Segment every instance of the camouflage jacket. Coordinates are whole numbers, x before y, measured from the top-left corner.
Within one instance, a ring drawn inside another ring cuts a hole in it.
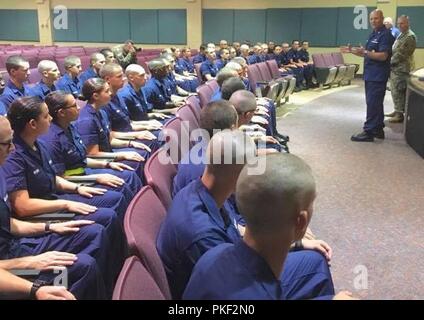
[[[112,48],[114,55],[118,62],[122,67],[124,70],[128,65],[132,64],[137,63],[136,55],[134,54],[128,53],[124,51],[124,45],[119,45],[117,46]]]
[[[407,32],[401,33],[395,41],[393,45],[392,55],[391,60],[391,65],[392,71],[397,72],[404,72],[409,73],[414,67],[414,52],[416,48],[416,35],[412,30],[408,30]]]

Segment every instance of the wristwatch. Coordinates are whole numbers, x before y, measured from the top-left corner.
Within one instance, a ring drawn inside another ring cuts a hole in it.
[[[31,289],[30,290],[29,296],[31,300],[36,300],[36,294],[39,289],[46,284],[44,281],[35,280],[32,285]]]
[[[45,231],[46,233],[50,233],[51,232],[50,227],[51,223],[52,222],[48,221],[46,222],[45,223]]]

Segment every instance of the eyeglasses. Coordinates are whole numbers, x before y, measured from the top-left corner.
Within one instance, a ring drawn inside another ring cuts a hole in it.
[[[1,147],[2,146],[4,146],[8,149],[6,150],[10,150],[11,146],[12,148],[13,142],[12,140],[8,142],[0,142]]]
[[[56,109],[55,113],[56,111],[56,113],[60,111],[58,110],[65,109],[69,109],[78,107],[77,103],[75,102],[73,105],[65,107],[63,107]]]

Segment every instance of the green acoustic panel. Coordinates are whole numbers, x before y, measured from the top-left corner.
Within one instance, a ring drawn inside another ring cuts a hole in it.
[[[207,43],[211,42],[216,43],[223,39],[224,39],[230,42],[234,41],[233,37],[234,25],[234,10],[207,9],[202,11],[203,19],[202,42]]]
[[[38,14],[36,10],[0,10],[0,40],[30,41],[39,41]]]
[[[240,42],[249,41],[253,43],[260,42],[265,42],[266,14],[266,10],[234,10],[234,40]]]
[[[424,48],[424,6],[417,6],[413,7],[399,7],[397,8],[397,12],[398,16],[403,15],[407,15],[410,19],[410,26],[412,30],[413,30],[417,37],[417,47],[422,48]]]
[[[103,19],[102,10],[90,9],[78,9],[77,12],[78,41],[83,42],[104,42],[103,29]]]
[[[158,43],[158,10],[130,10],[130,23],[131,39],[137,43],[154,44]]]
[[[266,41],[274,41],[280,44],[283,42],[287,42],[291,43],[292,40],[300,38],[301,18],[301,9],[267,9],[266,30]]]
[[[338,8],[307,8],[302,10],[301,40],[308,40],[312,46],[319,47],[331,47],[336,46],[337,28],[338,12]]]
[[[13,40],[11,36],[14,36],[13,28],[11,28],[10,21],[11,23],[10,18],[15,10],[0,10],[0,40]]]
[[[367,10],[367,14],[363,20],[360,14],[361,11],[355,13],[353,6],[348,8],[339,8],[337,28],[337,45],[340,46],[350,44],[356,46],[360,44],[365,45],[369,35],[372,30],[370,26],[368,17],[369,13],[376,8],[368,7]],[[363,28],[368,27],[365,29]]]
[[[174,9],[172,10],[158,10],[158,20],[159,24],[158,31],[158,42],[161,44],[187,44],[187,14],[185,9]]]
[[[52,19],[53,35],[54,41],[59,42],[78,42],[77,14],[77,9],[68,9],[66,14],[63,12],[54,13],[54,10],[51,11]],[[67,16],[67,25],[62,25],[63,19],[62,21],[62,16]],[[59,28],[55,28],[55,19],[57,22]]]
[[[105,42],[123,42],[130,39],[130,15],[129,10],[103,10],[103,33]]]

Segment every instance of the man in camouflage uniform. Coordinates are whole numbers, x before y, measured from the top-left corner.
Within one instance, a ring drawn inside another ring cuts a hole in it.
[[[134,45],[133,41],[129,40],[127,40],[124,44],[116,46],[112,48],[112,51],[117,61],[121,66],[124,70],[125,70],[128,65],[133,64],[137,64],[137,60],[136,55],[137,50]]]
[[[391,60],[391,73],[390,77],[391,81],[391,92],[394,104],[395,111],[385,116],[390,117],[389,123],[401,123],[404,119],[404,115],[406,99],[407,80],[408,80],[410,71],[414,69],[414,59],[413,54],[416,47],[416,36],[414,32],[409,29],[409,18],[403,15],[398,18],[398,26],[401,32],[401,33],[393,44],[393,48]]]

